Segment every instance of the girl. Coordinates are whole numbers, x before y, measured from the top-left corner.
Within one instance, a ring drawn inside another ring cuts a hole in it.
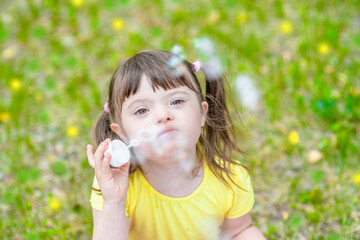
[[[94,155],[92,146],[88,144],[87,153],[89,163],[95,170],[91,198],[94,226],[93,239],[149,239],[153,240],[188,239],[265,239],[253,223],[249,214],[254,202],[254,194],[247,170],[237,161],[232,159],[233,151],[244,154],[237,146],[233,127],[228,110],[225,104],[224,80],[221,76],[215,79],[204,70],[206,82],[206,96],[203,95],[199,81],[194,72],[200,67],[185,60],[180,61],[178,56],[166,51],[158,50],[150,50],[141,52],[127,59],[116,69],[109,86],[109,98],[96,125],[94,135],[98,147]],[[152,138],[154,141],[141,141],[132,151],[130,162],[116,169],[109,165],[111,157],[109,153],[104,157],[106,150],[112,140],[119,139],[128,144],[134,139],[139,139],[139,130],[150,129],[142,138]]]

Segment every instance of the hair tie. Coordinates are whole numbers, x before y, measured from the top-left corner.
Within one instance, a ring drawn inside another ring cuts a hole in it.
[[[193,67],[194,67],[193,71],[196,73],[200,71],[201,67],[201,63],[198,59],[197,61],[193,62]]]
[[[110,110],[108,102],[106,102],[104,106],[104,111],[108,113],[110,112]]]

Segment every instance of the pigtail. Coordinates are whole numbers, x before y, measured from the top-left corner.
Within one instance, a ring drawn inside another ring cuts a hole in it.
[[[206,84],[206,94],[205,98],[209,106],[205,126],[203,130],[203,135],[200,139],[203,146],[203,152],[205,159],[212,170],[226,185],[230,186],[224,177],[223,173],[236,185],[241,188],[231,178],[230,174],[232,174],[230,165],[232,164],[239,165],[248,170],[248,168],[237,161],[233,159],[233,153],[238,152],[246,159],[245,153],[238,146],[237,142],[236,131],[229,111],[227,105],[227,97],[225,93],[225,87],[229,88],[225,76],[219,76],[214,79],[214,75],[210,75],[203,71],[205,76]],[[238,116],[238,112],[235,112],[236,116]],[[216,157],[218,161],[214,161]]]

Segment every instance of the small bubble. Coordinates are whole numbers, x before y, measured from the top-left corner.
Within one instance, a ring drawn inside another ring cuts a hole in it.
[[[239,75],[236,79],[236,89],[240,99],[243,105],[248,108],[254,111],[255,109],[256,111],[258,103],[259,97],[259,92],[257,88],[255,86],[252,80],[249,76],[243,75]]]
[[[130,145],[131,147],[135,147],[139,146],[139,140],[135,139],[134,139],[130,141]]]
[[[194,163],[188,158],[184,158],[180,161],[180,165],[183,170],[188,174],[190,174],[191,173],[194,166]]]
[[[137,137],[139,141],[148,142],[153,142],[155,140],[156,136],[156,135],[155,131],[150,129],[144,128],[145,129],[140,129],[137,133]]]
[[[176,55],[180,54],[183,48],[182,46],[178,45],[174,45],[171,50],[171,52],[174,54],[178,54]]]
[[[209,81],[210,80],[218,80],[222,75],[222,67],[221,62],[219,57],[213,56],[208,62],[202,63],[202,70]]]
[[[193,39],[193,44],[194,48],[200,51],[200,53],[207,57],[211,57],[214,53],[214,45],[211,41],[211,40],[205,37],[201,37],[203,38],[197,38]]]

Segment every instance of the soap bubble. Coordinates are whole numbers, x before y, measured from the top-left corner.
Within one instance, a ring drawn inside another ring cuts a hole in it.
[[[167,63],[167,64],[171,69],[174,76],[179,77],[181,76],[181,71],[178,69],[181,63],[182,64],[184,62],[185,58],[185,54],[182,52],[183,48],[182,46],[178,45],[174,45],[171,50],[171,51],[173,54],[173,55],[169,60]]]
[[[152,143],[152,147],[155,153],[158,157],[166,157],[168,156],[177,157],[179,153],[183,151],[184,147],[182,134],[179,132],[175,135],[170,137],[162,138],[158,138]]]
[[[152,129],[144,128],[145,129],[140,129],[137,133],[137,137],[139,141],[146,142],[153,142],[155,140],[156,136],[156,132]]]
[[[180,77],[182,75],[180,70],[180,66],[183,62],[185,59],[182,57],[178,55],[173,55],[169,60],[167,64],[170,68],[172,72],[172,74],[176,77]]]
[[[133,147],[139,146],[139,142],[140,144],[139,140],[135,139],[131,140],[130,143],[129,148],[130,146]]]
[[[138,163],[139,164],[141,165],[142,164],[146,161],[146,158],[141,152],[133,150],[132,153],[134,157]]]
[[[220,234],[220,229],[218,224],[219,224],[214,218],[210,217],[204,217],[204,218],[200,220],[198,227],[199,229],[205,237],[206,236],[211,237],[211,239],[216,237],[218,238]]]
[[[194,161],[193,161],[189,158],[185,157],[187,156],[183,156],[178,158],[180,163],[180,167],[184,170],[186,174],[191,174],[193,169],[195,166]]]
[[[240,99],[243,105],[248,108],[254,111],[257,109],[258,102],[259,98],[259,94],[260,95],[258,90],[255,86],[252,80],[249,76],[245,75],[239,75],[236,79],[236,89]]]
[[[200,37],[202,38],[194,38],[193,40],[193,44],[194,48],[198,50],[200,53],[206,57],[212,57],[210,56],[214,55],[214,45],[211,41],[211,40],[205,37]]]
[[[171,51],[173,54],[177,54],[177,55],[181,54],[182,48],[183,50],[182,46],[178,45],[174,45],[171,50]]]
[[[221,62],[219,57],[213,56],[208,62],[202,63],[201,68],[208,80],[215,80],[219,79],[222,75],[222,67]]]
[[[202,57],[201,62],[201,69],[204,73],[208,81],[209,80],[217,80],[221,78],[223,71],[223,69],[220,58],[215,54],[215,49],[214,45],[211,40],[205,37],[201,37],[203,38],[197,38],[193,39],[193,45],[195,49],[197,49]]]

